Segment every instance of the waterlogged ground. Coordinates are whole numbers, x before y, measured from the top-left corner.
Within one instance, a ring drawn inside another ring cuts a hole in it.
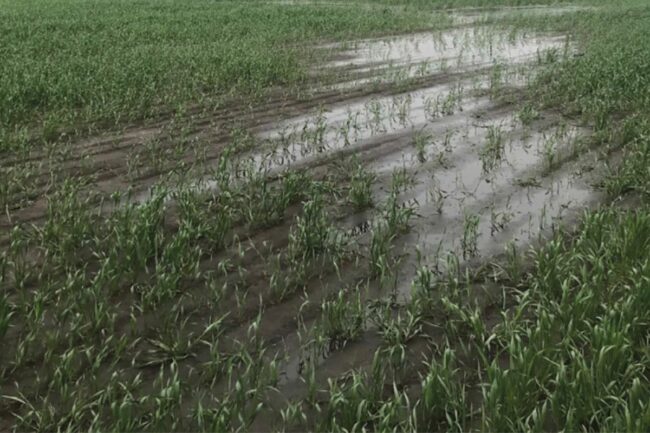
[[[426,356],[440,340],[435,327],[402,323],[412,303],[414,282],[426,265],[434,278],[504,256],[517,256],[559,224],[571,224],[584,208],[596,205],[601,198],[594,186],[604,176],[601,151],[590,146],[590,127],[552,112],[539,112],[523,98],[525,86],[543,68],[577,53],[568,35],[523,33],[488,24],[485,13],[473,10],[453,13],[456,24],[450,29],[316,46],[325,60],[311,70],[314,86],[291,98],[279,90],[255,107],[233,105],[187,112],[169,119],[47,149],[26,160],[3,161],[13,170],[15,185],[5,192],[7,212],[0,221],[3,246],[12,251],[9,283],[29,290],[66,281],[72,287],[111,287],[110,293],[92,293],[107,302],[93,318],[79,319],[78,305],[101,304],[65,290],[38,299],[58,305],[40,320],[62,332],[28,329],[30,321],[22,318],[6,333],[11,349],[0,354],[2,365],[11,365],[1,393],[14,397],[0,405],[0,430],[24,416],[23,426],[35,426],[29,407],[53,407],[57,418],[76,397],[48,386],[46,379],[65,381],[54,371],[34,379],[33,366],[69,356],[84,399],[120,380],[133,391],[115,391],[115,399],[135,401],[149,392],[179,392],[184,398],[166,408],[149,399],[142,407],[166,410],[179,418],[178,425],[166,418],[149,428],[197,427],[197,411],[244,401],[263,402],[263,409],[248,409],[243,418],[253,431],[273,425],[292,425],[291,404],[309,399],[326,405],[334,382],[344,380],[351,370],[372,371],[377,351],[390,341],[390,323],[399,322],[405,343],[403,356],[414,369],[403,381],[412,381]],[[79,348],[65,351],[73,321],[86,330],[95,325],[116,355],[102,355],[110,368],[85,376]],[[75,260],[47,252],[45,246],[64,241],[60,229],[79,227],[78,237],[64,238],[81,255]],[[250,375],[265,378],[273,387],[239,393]],[[54,183],[70,175],[84,181],[66,191],[52,193]],[[131,263],[124,275],[105,276],[121,260]],[[21,243],[18,225],[34,231],[36,241]],[[137,218],[154,234],[138,243]],[[112,416],[101,401],[93,401],[101,421]],[[493,307],[489,291],[477,294],[485,310]],[[566,10],[535,8],[529,14],[560,14]],[[37,347],[41,337],[54,341],[50,350]],[[25,293],[15,289],[9,298],[18,305]],[[80,410],[82,422],[91,423],[88,413]]]

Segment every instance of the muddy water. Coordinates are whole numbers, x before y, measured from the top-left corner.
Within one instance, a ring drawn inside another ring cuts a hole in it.
[[[336,153],[349,154],[355,152],[355,147],[394,133],[411,133],[431,123],[444,124],[450,115],[463,110],[469,113],[475,108],[490,111],[490,101],[475,95],[503,86],[522,86],[531,78],[530,67],[544,58],[548,52],[566,53],[569,47],[565,36],[545,36],[508,33],[491,26],[482,26],[388,37],[327,46],[346,59],[329,62],[324,67],[345,78],[332,87],[344,93],[346,87],[362,88],[387,80],[395,85],[395,90],[370,97],[343,99],[335,104],[319,104],[303,114],[278,122],[259,125],[257,137],[261,150],[247,153],[241,159],[258,171],[264,171],[271,175],[288,169],[315,164],[320,160],[338,157]],[[403,92],[396,90],[403,86],[414,87],[409,80],[417,78],[423,85],[417,89]],[[145,192],[135,198],[139,200],[148,198]],[[207,180],[206,187],[214,188],[215,184]],[[350,64],[358,68],[350,74]],[[353,78],[359,74],[365,78]]]
[[[533,16],[556,16],[593,10],[593,7],[576,5],[553,6],[537,5],[531,6],[517,6],[493,8],[462,8],[449,11],[449,15],[456,23],[469,25],[484,22],[489,22],[496,19]]]
[[[373,190],[375,203],[380,205],[388,196],[396,171],[412,181],[398,196],[401,203],[414,206],[417,216],[412,219],[410,232],[396,240],[396,253],[402,257],[394,288],[401,303],[408,301],[418,253],[428,266],[444,265],[448,253],[456,255],[461,261],[484,260],[503,252],[510,242],[523,249],[555,224],[572,221],[578,211],[599,201],[590,184],[600,173],[583,169],[593,165],[599,154],[584,147],[582,140],[590,134],[588,129],[547,113],[529,113],[522,117],[518,104],[504,104],[499,97],[500,91],[515,92],[535,74],[535,67],[550,57],[561,58],[572,50],[564,36],[512,34],[488,26],[458,28],[447,31],[367,40],[320,47],[337,53],[325,68],[342,73],[342,83],[335,85],[344,95],[348,88],[370,86],[377,81],[394,82],[394,87],[367,97],[340,98],[336,103],[317,104],[303,113],[256,127],[257,147],[244,153],[238,161],[270,176],[289,170],[321,168],[353,156],[378,177]],[[280,394],[299,398],[306,388],[299,371],[304,362],[304,338],[296,332],[296,318],[304,299],[297,299],[267,307],[260,326],[265,340],[274,342],[275,352],[282,356]],[[352,367],[368,364],[381,342],[370,325],[363,339],[319,358],[318,379],[340,376]],[[312,288],[307,296],[314,306],[344,285],[337,279]],[[347,231],[361,223],[375,221],[379,212],[374,210],[344,217],[340,228]],[[369,244],[371,232],[357,234],[357,242],[363,247]],[[378,291],[368,292],[365,299],[382,296]],[[216,184],[206,180],[201,187],[216,188]],[[303,323],[310,330],[317,316]],[[243,328],[228,337],[238,340]]]
[[[598,157],[595,152],[581,152],[579,139],[589,132],[579,127],[553,125],[553,121],[540,121],[524,129],[509,112],[493,112],[490,119],[477,124],[471,115],[481,112],[482,108],[471,111],[454,115],[427,130],[434,136],[440,137],[440,143],[432,142],[423,163],[416,154],[407,134],[395,134],[379,146],[363,152],[361,156],[379,177],[374,196],[382,198],[389,188],[394,170],[404,170],[412,177],[414,185],[400,196],[404,203],[416,203],[417,216],[412,222],[411,232],[398,240],[399,253],[403,253],[396,288],[402,302],[407,302],[410,295],[411,283],[417,268],[415,248],[425,257],[424,263],[432,267],[444,267],[447,254],[456,254],[462,261],[490,257],[504,252],[507,244],[514,244],[520,251],[566,217],[570,220],[583,208],[597,202],[598,196],[588,182],[595,175],[592,171],[589,178],[580,177],[576,171]],[[303,361],[299,338],[291,333],[283,340],[282,351],[288,355],[283,374],[283,385],[291,394],[304,387],[297,368]],[[361,353],[371,354],[380,343],[369,329],[369,338],[352,345],[349,350],[350,359],[340,354],[331,359],[326,357],[320,358],[322,368],[343,374]],[[489,127],[503,128],[504,153],[498,165],[486,171],[481,160],[481,146],[487,139]],[[476,217],[475,248],[465,254],[462,244],[466,228],[466,220]],[[555,165],[549,165],[548,143],[553,143]],[[358,239],[364,245],[370,239],[366,236]],[[350,223],[359,224],[355,216],[351,216]],[[569,162],[576,151],[582,153]],[[438,193],[445,197],[440,204]],[[444,163],[439,159],[440,151],[444,157]],[[277,312],[273,318],[285,316]]]
[[[357,158],[378,177],[373,191],[376,204],[386,199],[396,171],[411,179],[411,185],[398,195],[402,203],[414,206],[417,216],[412,219],[410,232],[398,239],[396,248],[401,259],[395,288],[401,302],[408,302],[418,254],[426,265],[443,267],[449,254],[457,256],[460,262],[489,259],[514,244],[520,251],[548,232],[553,225],[572,222],[583,208],[595,205],[600,198],[591,185],[602,173],[592,169],[600,155],[584,146],[590,130],[547,113],[520,114],[518,105],[499,103],[499,89],[516,90],[535,74],[535,66],[545,60],[550,49],[559,59],[572,50],[564,36],[509,34],[488,26],[359,41],[344,45],[332,45],[323,48],[337,51],[337,57],[325,66],[334,70],[363,74],[365,78],[346,81],[344,86],[364,86],[374,80],[396,80],[395,91],[316,107],[311,111],[262,128],[257,135],[265,151],[251,153],[244,158],[258,170],[271,174],[286,170],[315,168],[350,157]],[[304,341],[295,331],[288,332],[297,314],[295,302],[272,306],[262,327],[270,335],[284,334],[276,348],[284,358],[279,389],[285,398],[300,397],[306,387],[299,371],[305,360],[302,345]],[[351,368],[367,365],[381,342],[370,325],[363,339],[318,359],[318,375],[321,380],[342,375]],[[346,230],[377,217],[373,211],[345,218],[341,227]],[[400,91],[401,80],[411,77],[423,78],[421,87]],[[336,291],[336,282],[326,289],[325,285],[308,296],[316,305],[328,290]],[[371,233],[361,233],[357,241],[367,246]],[[313,324],[313,320],[304,324],[308,330]]]
[[[273,143],[274,156],[280,153],[281,163],[294,163],[319,156],[315,154],[341,149],[371,138],[422,127],[430,123],[445,123],[445,117],[459,110],[470,111],[480,105],[486,110],[490,110],[489,103],[474,96],[481,91],[493,90],[497,87],[521,85],[531,76],[527,67],[521,67],[544,59],[548,52],[565,53],[570,49],[565,36],[544,36],[510,33],[488,26],[378,38],[328,46],[345,59],[330,62],[325,66],[336,71],[354,66],[367,77],[362,80],[347,81],[345,85],[366,86],[368,80],[394,78],[405,80],[416,75],[423,78],[424,86],[416,90],[383,96],[346,101],[333,105],[320,106],[313,112],[291,118],[271,126],[257,137]],[[267,170],[276,165],[268,155],[253,155],[258,165],[266,164]],[[405,73],[387,74],[387,68]]]
[[[253,150],[244,151],[238,162],[270,176],[296,169],[323,171],[353,156],[377,176],[372,192],[378,208],[336,217],[341,230],[351,234],[362,252],[371,240],[372,228],[389,193],[396,172],[411,181],[398,195],[399,202],[415,209],[409,232],[396,239],[393,252],[401,258],[390,288],[373,281],[362,294],[363,303],[397,293],[397,304],[409,302],[414,274],[420,264],[443,270],[450,254],[458,257],[461,263],[490,260],[512,243],[521,251],[549,231],[552,225],[572,223],[583,208],[595,205],[601,198],[591,185],[601,177],[598,149],[587,149],[585,142],[590,130],[549,113],[522,113],[519,103],[504,103],[500,96],[504,90],[511,97],[535,75],[536,67],[550,58],[560,59],[572,50],[564,35],[511,34],[490,26],[469,27],[367,40],[319,47],[332,55],[322,69],[341,77],[327,97],[301,102],[281,121],[280,104],[270,103],[259,109],[250,131],[257,139]],[[368,369],[376,349],[384,343],[370,322],[360,338],[314,356],[305,348],[320,317],[320,302],[367,277],[368,263],[362,258],[359,263],[346,264],[340,275],[321,275],[307,290],[280,303],[264,304],[260,296],[259,337],[269,344],[268,355],[280,357],[280,381],[270,403],[277,413],[288,400],[305,398],[306,390],[304,366],[309,356],[316,361],[318,388],[325,388],[328,379],[342,378],[350,369]],[[245,317],[228,328],[223,341],[246,342],[250,321]],[[424,347],[409,347],[409,360],[419,366]],[[269,430],[269,417],[263,414],[249,430]],[[142,131],[133,136],[122,135],[120,145],[131,148],[141,137]],[[268,229],[284,240],[291,218],[286,219],[281,226]],[[251,272],[261,280],[253,282],[254,288],[266,289],[267,279],[262,273]],[[218,184],[207,180],[197,181],[197,187],[215,189]],[[262,260],[250,259],[249,271],[266,265]],[[252,241],[242,255],[259,256]],[[223,383],[209,391],[218,396],[225,390]],[[251,296],[250,305],[257,311],[258,299]],[[239,114],[227,112],[228,119],[237,118]],[[135,200],[147,200],[146,192]],[[478,18],[468,15],[468,24]],[[212,162],[220,155],[216,148]],[[226,138],[215,144],[225,145]]]
[[[327,63],[325,67],[355,67],[359,70],[369,69],[375,66],[396,66],[422,64],[428,66],[430,71],[450,71],[466,69],[487,64],[498,63],[510,64],[528,59],[545,50],[563,48],[566,38],[562,36],[536,36],[504,32],[489,26],[470,28],[461,28],[444,31],[438,31],[363,40],[345,44],[332,45],[327,47],[337,49],[340,59]]]
[[[564,52],[570,48],[566,36],[550,35],[534,35],[504,31],[491,26],[475,26],[438,31],[363,40],[344,44],[335,44],[321,47],[336,52],[336,58],[325,65],[326,70],[355,72],[363,77],[338,83],[333,87],[342,89],[359,85],[387,81],[396,81],[438,73],[454,73],[474,71],[494,65],[507,65],[511,68],[517,65],[525,64],[540,58],[549,51]]]

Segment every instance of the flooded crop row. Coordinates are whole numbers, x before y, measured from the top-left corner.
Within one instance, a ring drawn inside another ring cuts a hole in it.
[[[24,170],[24,189],[14,195],[0,226],[7,231],[1,240],[11,256],[5,283],[25,289],[12,291],[9,299],[18,304],[29,291],[41,286],[53,288],[36,301],[57,308],[39,318],[46,327],[33,333],[64,347],[69,329],[77,329],[70,339],[103,338],[114,353],[113,376],[98,371],[92,380],[115,395],[111,408],[126,419],[140,410],[131,404],[141,398],[144,409],[178,415],[180,424],[169,424],[162,414],[160,427],[205,427],[208,418],[220,429],[267,430],[272,425],[318,428],[305,418],[328,420],[340,386],[360,374],[377,374],[390,383],[417,383],[427,355],[445,342],[440,334],[445,317],[430,319],[429,303],[441,300],[436,285],[504,255],[513,261],[560,224],[573,224],[580,212],[603,199],[593,187],[604,176],[603,154],[591,144],[591,127],[542,109],[525,98],[525,88],[543,68],[573,56],[575,48],[569,35],[531,33],[488,24],[496,17],[469,10],[453,12],[455,25],[447,29],[317,45],[324,60],[310,71],[314,85],[297,96],[274,93],[258,105],[218,107],[86,139],[7,163],[17,174]],[[37,345],[26,320],[6,335],[21,347],[0,355],[19,374],[28,376],[31,363],[54,356]],[[20,412],[47,382],[43,378],[6,385],[7,410]],[[85,179],[49,194],[59,175]],[[86,365],[81,351],[55,355],[71,365]],[[480,292],[475,303],[486,308],[493,300]],[[143,398],[142,382],[157,393],[153,399]],[[531,9],[529,13],[564,13],[553,9]],[[71,396],[55,391],[52,397],[64,402]],[[62,372],[46,379],[65,381]],[[89,380],[80,369],[79,383]]]

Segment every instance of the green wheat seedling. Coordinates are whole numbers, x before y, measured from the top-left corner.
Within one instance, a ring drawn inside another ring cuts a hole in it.
[[[399,168],[394,169],[391,180],[391,194],[398,194],[405,191],[411,187],[415,184],[415,173],[409,173],[409,171],[404,164]]]
[[[365,104],[365,108],[366,124],[368,129],[374,134],[385,132],[385,128],[383,124],[384,117],[382,115],[384,107],[380,100],[374,99]]]
[[[282,175],[278,185],[270,185],[263,173],[254,174],[247,182],[235,191],[237,202],[232,206],[241,210],[241,215],[245,222],[252,228],[267,228],[282,221],[287,208],[304,197],[304,191],[311,189],[311,180],[302,172],[290,172]]]
[[[38,162],[25,162],[27,163],[6,167],[0,167],[0,176],[2,176],[3,181],[0,187],[0,209],[6,210],[18,208],[28,205],[39,192],[40,188],[37,182],[38,178],[37,174],[39,170]]]
[[[363,331],[365,326],[365,307],[361,300],[361,296],[360,287],[356,287],[350,290],[340,290],[337,295],[331,299],[323,301],[321,305],[321,316],[316,333],[321,334],[329,340],[329,350],[336,350],[344,346],[347,342],[355,339],[359,337]]]
[[[308,148],[315,149],[319,154],[326,150],[326,145],[325,138],[328,128],[327,118],[325,115],[325,108],[320,106],[317,115],[311,120],[310,124],[305,124],[301,140],[309,143]]]
[[[479,230],[479,224],[480,220],[478,215],[466,214],[464,219],[463,228],[463,233],[461,241],[461,246],[463,258],[465,259],[476,256],[478,253],[478,239],[480,235]]]
[[[531,104],[527,104],[517,112],[517,117],[523,126],[527,127],[531,125],[534,121],[540,118],[540,114],[535,107]]]
[[[71,180],[65,180],[57,191],[53,193],[48,203],[47,218],[46,222],[38,232],[39,242],[48,256],[56,263],[63,265],[77,253],[88,245],[95,234],[95,228],[93,222],[95,216],[90,206],[90,200],[81,196],[81,185]]]
[[[521,253],[514,242],[512,242],[507,245],[506,250],[507,257],[505,270],[506,270],[508,278],[514,283],[518,283],[522,277],[523,273],[523,267]]]
[[[179,208],[179,226],[190,238],[195,240],[204,239],[210,243],[211,249],[216,250],[225,246],[226,238],[234,223],[235,217],[228,195],[212,196],[193,189],[183,189],[175,193],[176,201]]]
[[[203,370],[201,373],[203,380],[213,386],[224,377],[231,366],[233,359],[229,354],[223,352],[219,345],[224,331],[223,323],[227,316],[223,316],[209,325],[203,333],[197,340],[197,344],[207,348],[209,355],[208,360],[204,362],[202,366]]]
[[[3,341],[5,336],[11,325],[12,316],[15,314],[11,305],[8,300],[6,295],[3,292],[0,296],[0,341]]]
[[[371,319],[377,328],[387,348],[399,347],[404,348],[406,344],[420,333],[422,329],[421,317],[408,310],[400,311],[396,313],[393,310],[393,304],[388,300],[382,300],[372,311]]]
[[[452,144],[452,140],[454,136],[458,131],[454,129],[447,129],[444,136],[443,141],[443,147],[446,152],[450,153],[453,151]]]
[[[418,429],[425,431],[438,431],[442,429],[459,432],[467,431],[468,407],[467,400],[467,392],[463,384],[460,370],[457,365],[456,353],[451,349],[446,348],[440,360],[433,359],[428,363],[426,375],[421,378],[421,396],[417,402],[414,411],[417,418]]]
[[[400,203],[396,193],[392,192],[388,197],[385,204],[383,206],[382,216],[387,225],[388,229],[392,234],[399,234],[407,232],[409,228],[411,219],[415,214],[416,207],[417,203]]]
[[[415,148],[417,157],[419,162],[422,163],[426,162],[427,150],[428,145],[432,144],[432,136],[428,133],[420,131],[414,134],[412,141],[414,148]]]
[[[367,386],[365,377],[361,374],[353,371],[347,383],[339,383],[333,379],[328,379],[328,384],[327,395],[330,400],[325,403],[326,412],[320,417],[322,421],[317,426],[319,431],[343,431],[350,429],[359,424],[368,424],[371,420],[371,409],[373,401],[369,400],[369,391]],[[365,410],[359,410],[360,407]]]
[[[269,293],[272,299],[276,302],[280,302],[285,299],[301,287],[307,279],[308,273],[307,266],[309,262],[298,257],[286,257],[282,253],[278,253],[270,258],[267,267],[269,289]]]
[[[407,94],[407,96],[393,99],[393,107],[397,107],[397,116],[399,123],[402,127],[406,127],[409,119],[411,110],[412,102],[412,98],[411,94]]]
[[[410,309],[394,311],[395,307],[393,302],[389,299],[381,299],[372,307],[370,318],[382,340],[382,354],[385,358],[388,367],[388,371],[393,381],[399,381],[405,376],[409,363],[407,356],[407,346],[410,341],[421,333],[422,329],[421,317],[412,313]]]
[[[310,200],[304,203],[302,215],[297,216],[294,224],[289,235],[289,242],[288,249],[290,257],[301,257],[307,259],[313,258],[322,253],[327,252],[337,246],[333,243],[336,239],[336,235],[325,210],[322,195],[314,191]]]
[[[431,186],[428,188],[427,193],[428,199],[433,206],[437,214],[441,215],[447,198],[448,198],[448,194],[440,187],[439,183],[434,174],[433,173],[430,183]]]
[[[435,98],[429,95],[424,102],[424,108],[425,114],[427,121],[432,121],[436,119],[441,116],[440,101],[439,97]]]
[[[489,89],[488,87],[490,97],[494,99],[498,96],[503,86],[504,77],[504,73],[505,67],[499,63],[495,63],[493,66],[489,76]]]
[[[349,202],[354,206],[355,210],[362,210],[372,206],[373,204],[372,186],[376,179],[376,175],[363,166],[360,162],[356,162],[351,175],[348,196]]]
[[[447,116],[451,116],[457,111],[462,111],[462,104],[463,94],[464,90],[461,84],[457,84],[450,90],[445,98],[440,101],[439,105],[441,114]]]
[[[282,409],[280,413],[283,427],[281,431],[289,431],[294,428],[298,428],[306,426],[308,421],[307,416],[304,410],[302,401],[288,403],[286,408]]]
[[[380,222],[371,226],[371,239],[369,249],[369,268],[371,276],[379,278],[380,281],[385,281],[391,275],[393,263],[392,255],[392,244],[396,236],[390,228],[388,224],[384,222]]]
[[[483,170],[486,174],[492,171],[499,166],[505,155],[505,142],[501,126],[489,125],[487,131],[486,141],[479,155],[482,165]]]
[[[413,316],[423,318],[431,312],[433,308],[433,295],[437,284],[436,279],[436,273],[431,269],[424,265],[420,265],[417,270],[414,278],[411,284],[411,298],[408,306]]]
[[[557,144],[555,136],[550,137],[545,139],[543,143],[543,147],[542,151],[546,167],[546,173],[550,173],[554,168],[557,162],[558,154],[557,148]]]
[[[123,267],[123,274],[134,273],[141,269],[146,269],[151,260],[159,249],[163,240],[162,227],[165,209],[165,201],[168,194],[165,190],[155,190],[150,200],[140,205],[131,205],[120,209],[112,215],[110,223],[112,227],[111,240],[111,247],[106,256],[111,266]]]

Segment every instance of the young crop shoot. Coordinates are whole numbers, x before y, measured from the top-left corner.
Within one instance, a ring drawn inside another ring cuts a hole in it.
[[[373,185],[376,179],[376,175],[363,166],[361,163],[355,163],[352,169],[353,170],[350,181],[350,187],[348,196],[350,203],[354,206],[355,210],[363,210],[373,205],[373,193],[372,191]]]

